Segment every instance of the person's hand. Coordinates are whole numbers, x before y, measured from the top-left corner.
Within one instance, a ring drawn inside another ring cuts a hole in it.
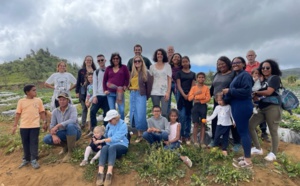
[[[17,127],[15,124],[12,129],[12,135],[14,135],[16,131]]]
[[[96,96],[94,97],[93,98],[92,103],[95,104],[99,103],[98,102],[97,96]]]
[[[96,147],[99,149],[101,149],[103,147],[100,145]]]
[[[154,132],[152,127],[151,127],[147,129],[147,132]]]
[[[60,144],[61,142],[60,138],[56,135],[52,135],[52,139],[54,144]]]
[[[185,100],[188,100],[188,95],[184,94],[183,97]]]
[[[55,135],[57,131],[58,130],[56,126],[54,126],[50,131],[51,135]]]
[[[233,127],[236,128],[236,124],[234,123],[233,122]]]
[[[76,93],[76,98],[79,98],[79,93]]]
[[[255,96],[252,98],[254,102],[256,102],[260,100],[258,96]]]
[[[170,96],[170,93],[167,92],[164,97],[165,101],[168,101]]]
[[[124,91],[128,90],[127,89],[127,86],[123,86]]]
[[[165,141],[163,142],[165,145],[169,145],[171,143],[169,141]]]
[[[107,90],[103,92],[106,94],[107,96],[110,92]]]
[[[228,93],[229,92],[229,88],[226,88],[222,90],[222,92],[224,95]]]
[[[87,108],[90,107],[91,102],[90,104],[90,102],[85,102],[85,104]]]

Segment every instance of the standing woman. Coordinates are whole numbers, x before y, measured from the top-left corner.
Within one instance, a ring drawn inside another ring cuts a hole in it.
[[[153,61],[157,63],[151,65],[149,70],[154,79],[153,80],[153,84],[151,92],[151,97],[153,105],[153,106],[157,105],[161,107],[163,117],[167,117],[168,102],[170,94],[171,88],[171,80],[172,72],[171,67],[168,63],[168,59],[166,51],[161,48],[156,50],[153,57]]]
[[[79,98],[82,108],[82,119],[81,128],[83,129],[86,123],[87,117],[87,110],[88,110],[85,104],[87,88],[84,84],[85,80],[86,74],[91,73],[93,73],[96,69],[92,56],[88,55],[84,59],[82,67],[78,72],[76,87],[75,92],[76,90],[76,97]]]
[[[169,98],[168,107],[168,114],[171,108],[171,104],[172,94],[172,91],[175,97],[176,103],[177,103],[179,98],[179,94],[177,85],[176,80],[177,73],[182,69],[181,62],[182,58],[180,54],[178,53],[174,53],[171,58],[169,63],[171,66],[172,74],[171,89]]]
[[[45,84],[46,87],[54,90],[51,103],[51,110],[53,110],[57,107],[59,106],[58,100],[57,96],[61,93],[64,92],[70,95],[70,91],[76,87],[76,79],[72,74],[67,72],[67,66],[66,62],[62,61],[59,61],[57,65],[57,72],[52,74],[46,81]]]
[[[191,122],[191,110],[193,106],[193,102],[188,100],[188,94],[191,88],[195,83],[196,77],[195,73],[190,70],[191,67],[189,57],[187,56],[183,56],[181,64],[182,68],[177,74],[176,79],[178,91],[178,96],[179,98],[177,103],[177,107],[179,111],[180,121],[181,125],[181,129],[180,133],[183,141],[185,140],[187,145],[190,145]]]
[[[226,101],[229,101],[232,109],[232,113],[237,129],[238,133],[241,138],[243,148],[244,152],[244,158],[235,159],[233,165],[237,167],[243,168],[252,167],[251,156],[251,140],[249,131],[248,126],[249,128],[249,120],[252,114],[253,109],[252,98],[251,96],[252,92],[253,80],[250,74],[245,71],[246,65],[246,61],[241,57],[235,57],[232,62],[232,66],[234,71],[236,72],[236,76],[230,84],[229,88],[223,89],[223,94],[225,94]]]
[[[138,137],[135,142],[138,143],[141,141],[142,137],[142,133],[147,130],[147,123],[146,119],[147,111],[146,113],[147,106],[146,102],[150,95],[152,87],[153,79],[150,75],[144,62],[143,58],[140,56],[135,56],[133,59],[132,71],[131,72],[129,90],[130,88],[130,117],[131,125],[136,127],[135,128],[137,129],[138,133]]]
[[[212,83],[211,89],[210,90],[211,96],[214,96],[214,109],[218,106],[218,102],[216,98],[217,93],[222,92],[223,89],[228,88],[230,84],[235,76],[235,72],[236,71],[232,70],[232,66],[231,62],[229,58],[225,56],[221,56],[217,61],[217,72],[214,76]],[[233,150],[234,152],[238,152],[239,151],[240,143],[240,138],[237,131],[236,127],[231,126],[231,129],[232,135],[234,142]],[[212,127],[212,138],[211,143],[208,145],[213,148],[214,144],[214,138],[218,120],[217,116],[216,118],[213,119],[211,123]]]
[[[104,93],[107,95],[108,104],[110,109],[115,109],[115,105],[117,102],[119,111],[121,118],[122,119],[124,120],[125,101],[124,92],[127,88],[129,84],[129,79],[130,75],[128,69],[126,65],[122,65],[122,61],[121,56],[117,53],[112,53],[110,61],[110,65],[106,70],[104,75],[103,84]]]
[[[278,137],[278,130],[279,124],[282,118],[282,113],[280,97],[278,93],[280,86],[281,82],[280,78],[281,74],[282,74],[276,61],[268,59],[260,64],[259,69],[260,73],[262,74],[264,79],[262,83],[262,88],[254,93],[253,101],[259,101],[258,105],[259,109],[257,114],[253,114],[249,121],[250,125],[249,128],[250,132],[253,142],[254,146],[251,150],[251,154],[257,154],[262,155],[263,151],[259,144],[258,137],[256,131],[257,126],[265,120],[268,126],[271,135],[272,143],[271,152],[264,158],[268,161],[272,161],[276,160],[276,156],[278,149],[279,138]]]

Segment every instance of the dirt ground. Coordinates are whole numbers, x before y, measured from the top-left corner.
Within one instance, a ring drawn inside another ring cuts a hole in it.
[[[96,179],[92,182],[88,182],[83,179],[84,168],[67,163],[60,163],[42,164],[43,155],[39,161],[41,166],[40,169],[35,170],[30,166],[23,167],[22,169],[17,169],[21,161],[22,151],[20,150],[9,155],[4,155],[4,149],[0,149],[0,186],[41,186],[39,185],[48,186],[57,186],[61,185],[72,186],[86,186],[95,185]],[[250,185],[277,186],[285,185],[286,186],[295,186],[300,185],[300,178],[296,179],[292,179],[284,174],[280,174],[274,167],[273,163],[266,163],[266,166],[254,166],[253,170],[254,172],[254,178],[250,183],[240,182],[239,185],[250,186]],[[131,173],[123,175],[114,174],[112,184],[117,186],[124,185],[128,186],[143,185],[147,185],[141,183],[137,173],[133,171]],[[279,152],[285,152],[288,156],[292,157],[295,162],[300,162],[300,146],[298,145],[285,143],[281,142],[279,148]],[[188,170],[186,176],[179,181],[178,185],[190,185],[190,177],[197,168],[198,167],[193,167],[192,169]],[[0,123],[0,129],[10,131],[7,123]],[[263,143],[263,148],[266,149],[270,146],[270,143]],[[53,150],[59,152],[60,148],[56,148]]]

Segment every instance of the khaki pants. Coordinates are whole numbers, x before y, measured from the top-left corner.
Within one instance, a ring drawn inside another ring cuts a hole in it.
[[[265,120],[269,128],[270,133],[272,140],[271,139],[272,144],[271,151],[272,152],[276,155],[278,148],[279,139],[278,136],[278,127],[280,122],[282,118],[282,110],[280,105],[271,105],[267,107],[262,109],[258,109],[258,113],[257,114],[253,114],[249,121],[249,129],[254,146],[258,149],[261,149],[258,139],[258,136],[256,132],[256,127],[261,123]]]

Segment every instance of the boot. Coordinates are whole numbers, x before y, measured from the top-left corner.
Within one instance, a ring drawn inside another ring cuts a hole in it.
[[[64,163],[69,162],[70,159],[72,155],[72,152],[75,146],[76,140],[76,135],[72,135],[74,136],[66,136],[67,138],[67,145],[68,151],[67,155],[63,158],[62,162]]]

